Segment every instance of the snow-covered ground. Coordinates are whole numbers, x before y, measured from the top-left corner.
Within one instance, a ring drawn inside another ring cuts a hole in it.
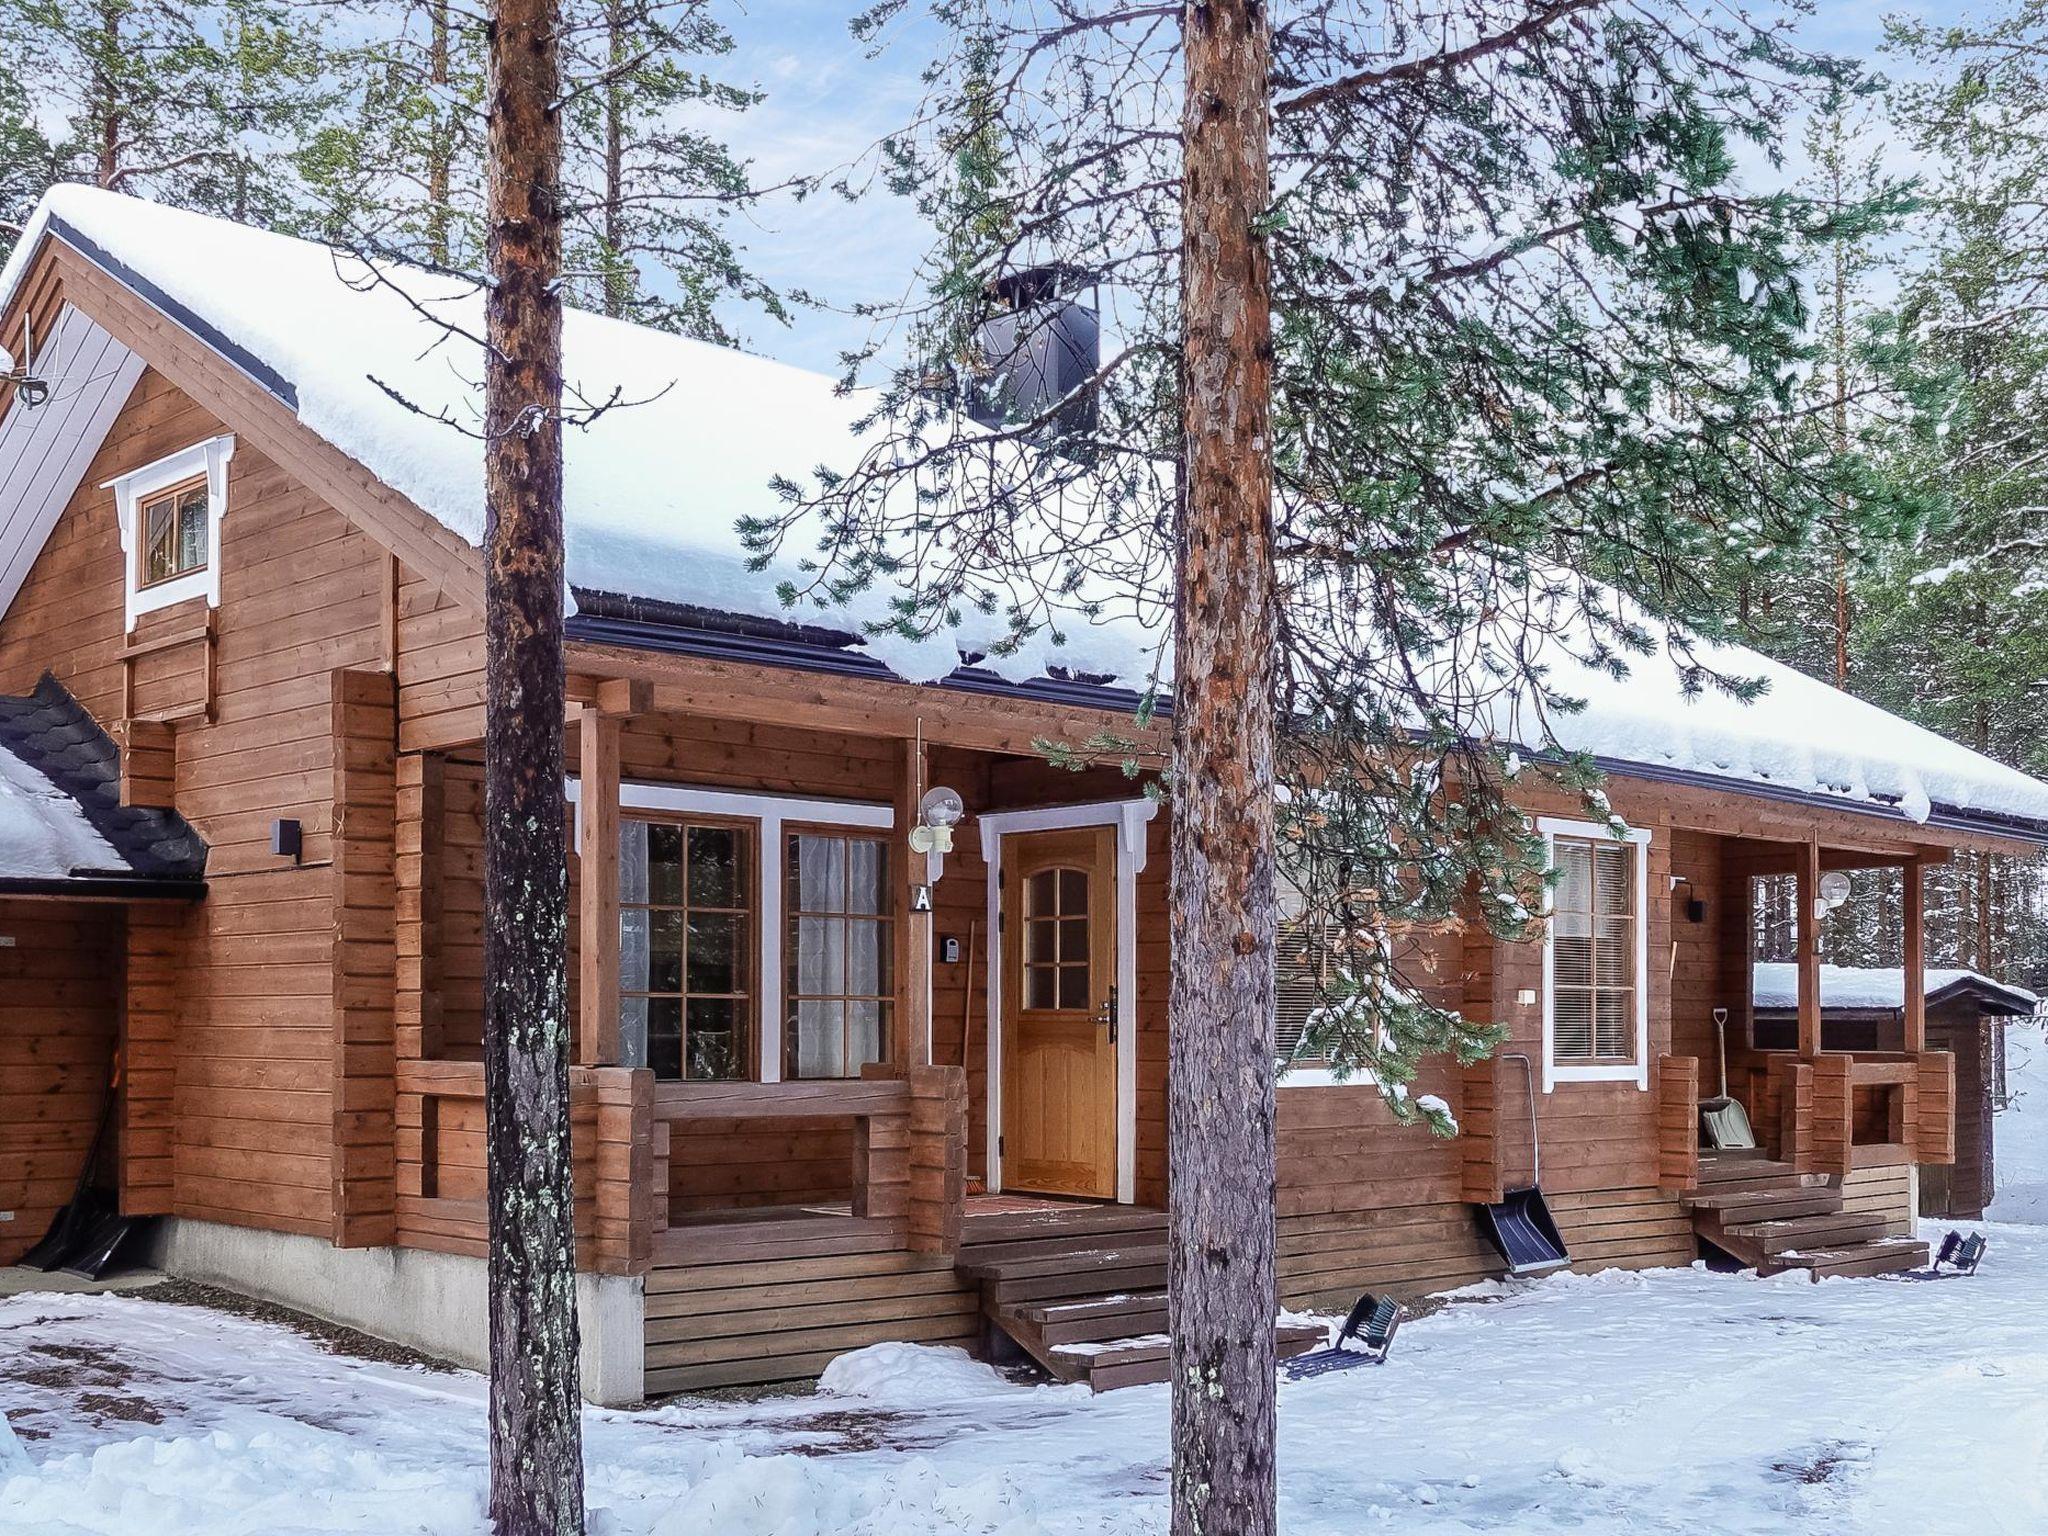
[[[1927,1528],[2016,1533],[2048,1527],[2048,1231],[1993,1225],[1991,1255],[1977,1278],[1930,1283],[1752,1278],[1681,1269],[1488,1287],[1404,1330],[1390,1364],[1282,1386],[1282,1528],[1299,1536],[1363,1532],[1909,1532]],[[0,1303],[0,1405],[22,1435],[17,1447],[0,1437],[0,1531],[27,1536],[77,1532],[206,1536],[483,1531],[482,1384],[475,1376],[423,1372],[332,1355],[296,1333],[228,1315],[134,1298],[28,1295]],[[1016,1386],[955,1352],[890,1345],[843,1361],[820,1394],[747,1403],[690,1400],[635,1414],[592,1411],[586,1420],[589,1498],[594,1536],[912,1536],[918,1533],[1130,1533],[1164,1531],[1165,1388],[1089,1397],[1083,1389]]]
[[[1997,1112],[1994,1121],[1994,1199],[1986,1215],[1996,1221],[2048,1224],[2048,1046],[2041,1023],[2018,1021],[2006,1026],[2008,1108]]]

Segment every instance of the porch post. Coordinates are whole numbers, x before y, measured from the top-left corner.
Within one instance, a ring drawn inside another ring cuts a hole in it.
[[[1796,910],[1798,1043],[1801,1059],[1812,1060],[1820,1053],[1821,1037],[1820,963],[1818,950],[1819,916],[1820,849],[1816,840],[1809,839],[1802,847],[1796,874]]]
[[[1917,855],[1902,866],[1903,896],[1903,1049],[1909,1053],[1920,1053],[1926,1045],[1924,910],[1923,868]]]
[[[597,704],[586,704],[579,709],[580,785],[577,809],[580,855],[579,915],[580,919],[580,1020],[578,1059],[583,1066],[616,1065],[620,1052],[619,1003],[619,876],[620,720]]]
[[[899,994],[903,1002],[905,1067],[932,1065],[932,911],[914,911],[911,892],[929,881],[926,857],[910,850],[907,839],[919,820],[919,802],[927,783],[928,759],[921,738],[906,738],[897,801],[895,850],[907,863],[905,878],[897,882]]]

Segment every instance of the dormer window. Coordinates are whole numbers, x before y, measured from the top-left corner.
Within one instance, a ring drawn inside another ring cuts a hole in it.
[[[142,502],[142,525],[144,532],[138,586],[148,587],[205,569],[210,562],[207,486],[202,478],[179,486]]]
[[[227,503],[228,466],[234,452],[235,438],[225,435],[204,441],[104,483],[114,494],[125,566],[126,628],[132,631],[141,615],[198,597],[217,608],[220,598],[220,530]]]

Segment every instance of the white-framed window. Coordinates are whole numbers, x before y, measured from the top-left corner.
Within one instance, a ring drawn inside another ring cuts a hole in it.
[[[1547,863],[1557,876],[1546,892],[1543,967],[1544,1090],[1564,1081],[1631,1081],[1644,1091],[1649,1087],[1647,890],[1649,831],[1632,828],[1619,838],[1605,825],[1546,818],[1539,821]]]
[[[793,1079],[859,1077],[864,1064],[891,1059],[894,994],[893,958],[895,927],[889,839],[841,827],[791,827],[785,834],[788,924],[788,961],[784,1076]]]
[[[123,554],[126,628],[132,631],[141,615],[202,595],[215,608],[220,601],[220,527],[227,508],[228,470],[236,442],[231,435],[216,436],[103,483],[114,495]]]
[[[625,1065],[649,1065],[662,1077],[780,1081],[791,1076],[859,1076],[862,1062],[888,1055],[892,1009],[883,1002],[894,978],[868,971],[888,965],[894,902],[885,847],[896,818],[891,805],[823,800],[625,780],[620,785],[621,1052]],[[828,1048],[831,1008],[802,1005],[836,1002],[842,1008],[838,1051]],[[582,797],[579,777],[565,778],[565,800],[574,808]],[[859,867],[838,870],[834,855]],[[582,819],[571,818],[580,845]]]

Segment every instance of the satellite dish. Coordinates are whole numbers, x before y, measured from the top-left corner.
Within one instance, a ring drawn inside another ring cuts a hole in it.
[[[1819,882],[1818,893],[1822,907],[1827,911],[1831,911],[1843,905],[1851,896],[1851,880],[1845,872],[1832,871],[1823,875]]]

